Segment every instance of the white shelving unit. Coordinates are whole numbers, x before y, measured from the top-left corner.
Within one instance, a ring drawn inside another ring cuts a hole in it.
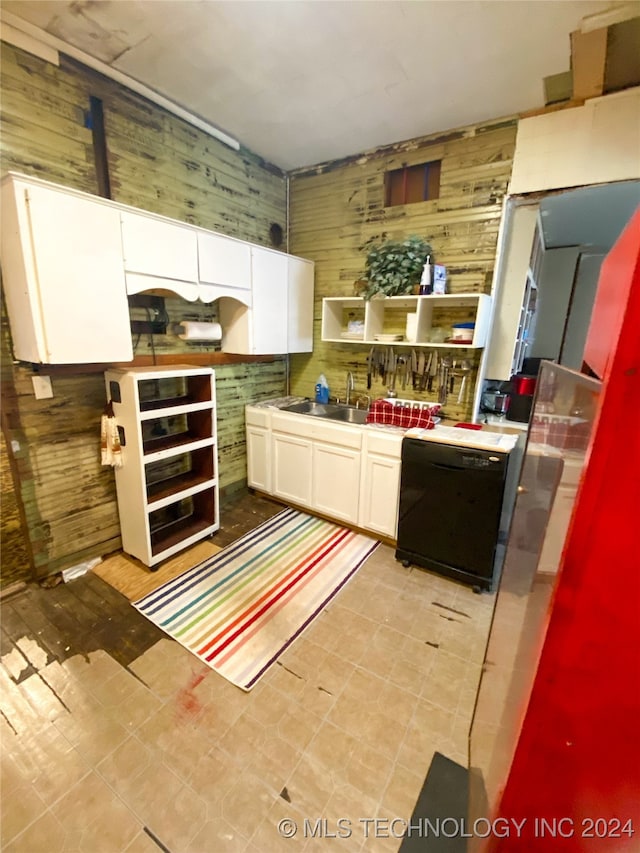
[[[373,345],[378,344],[423,347],[437,347],[462,349],[485,347],[490,323],[491,296],[484,294],[473,293],[469,294],[451,294],[420,296],[401,296],[367,300],[359,297],[327,297],[323,299],[322,318],[322,340],[341,343]],[[431,329],[444,325],[437,317],[442,308],[447,312],[463,309],[475,324],[472,343],[465,345],[430,340]],[[416,341],[407,341],[404,335],[408,313],[416,313]],[[364,335],[360,338],[353,337],[348,331],[348,323],[350,315],[364,323]],[[402,334],[403,338],[399,341],[379,340],[379,335]]]
[[[105,373],[107,397],[112,403],[121,438],[123,465],[115,471],[123,550],[151,567],[217,530],[219,526],[215,373],[209,368],[175,366],[171,368],[157,367],[110,370]]]

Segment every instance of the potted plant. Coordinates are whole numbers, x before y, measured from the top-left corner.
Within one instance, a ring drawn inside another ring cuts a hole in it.
[[[400,241],[390,240],[369,248],[366,260],[365,273],[367,285],[363,295],[366,300],[376,296],[393,296],[411,293],[419,282],[423,268],[428,256],[433,254],[431,247],[423,238],[413,235]]]

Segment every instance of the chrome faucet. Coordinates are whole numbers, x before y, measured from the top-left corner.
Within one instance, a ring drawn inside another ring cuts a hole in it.
[[[349,405],[350,403],[350,396],[354,389],[354,381],[352,372],[349,371],[347,374],[346,389],[346,404]]]

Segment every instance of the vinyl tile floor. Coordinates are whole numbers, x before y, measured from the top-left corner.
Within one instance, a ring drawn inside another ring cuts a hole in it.
[[[435,750],[466,766],[468,735],[494,603],[493,595],[475,595],[469,588],[421,570],[402,568],[390,547],[381,545],[342,591],[249,693],[239,690],[156,629],[98,577],[39,592],[38,607],[69,626],[82,608],[95,614],[90,643],[78,654],[62,628],[54,638],[34,624],[33,601],[16,597],[3,604],[1,684],[2,777],[1,848],[6,853],[67,852],[265,853],[284,851],[397,851]],[[110,605],[109,616],[98,616],[101,594]]]

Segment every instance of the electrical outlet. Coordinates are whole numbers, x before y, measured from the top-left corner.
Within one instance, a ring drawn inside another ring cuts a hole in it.
[[[32,382],[36,399],[40,399],[53,398],[53,391],[50,376],[34,375],[32,378]]]

